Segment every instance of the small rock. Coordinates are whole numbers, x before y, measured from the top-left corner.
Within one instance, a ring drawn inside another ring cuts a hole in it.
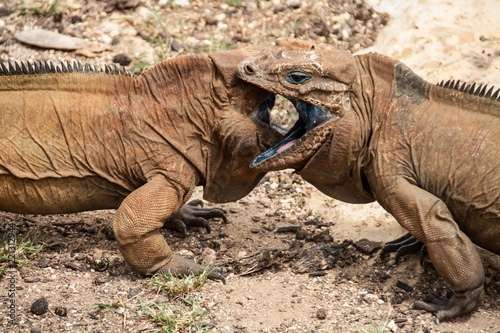
[[[15,34],[14,38],[22,43],[43,48],[48,49],[69,50],[67,51],[75,50],[87,47],[88,43],[84,40],[76,37],[72,37],[54,32],[45,30],[39,30],[30,30],[20,31]]]
[[[219,22],[218,21],[213,15],[208,15],[205,17],[205,21],[207,25],[215,25]]]
[[[50,261],[48,259],[44,258],[43,258],[39,260],[38,265],[39,267],[44,268],[49,267],[50,265]]]
[[[215,263],[216,257],[216,251],[213,249],[209,247],[203,250],[201,257],[201,263],[204,265],[212,265]]]
[[[70,22],[73,24],[80,23],[78,22],[83,22],[83,19],[80,17],[82,16],[74,15],[70,17]]]
[[[396,325],[394,320],[391,320],[386,326],[390,331],[394,332],[396,331],[398,327]]]
[[[317,242],[328,243],[333,241],[333,237],[330,234],[328,230],[317,230],[313,236],[312,238],[314,242]]]
[[[41,333],[42,331],[42,329],[40,327],[36,326],[35,326],[31,328],[30,331],[32,333]]]
[[[259,229],[251,229],[251,233],[257,234],[261,231]]]
[[[323,308],[318,308],[316,314],[316,318],[322,320],[326,319],[326,310]]]
[[[150,41],[151,43],[151,40],[150,35],[147,34],[141,31],[140,30],[137,34],[137,36],[141,38],[145,41],[149,43]]]
[[[132,61],[129,57],[124,54],[119,53],[121,54],[116,54],[113,58],[113,62],[116,63],[117,63],[123,66],[128,66],[131,62]]]
[[[253,216],[252,219],[254,222],[258,222],[261,221],[261,217],[259,216]]]
[[[300,8],[301,4],[301,1],[299,0],[287,0],[286,2],[286,6],[287,6],[294,9]]]
[[[68,263],[64,263],[64,266],[73,270],[78,271],[83,271],[82,266],[75,262],[66,262]]]
[[[47,312],[48,310],[48,301],[44,298],[43,297],[32,303],[30,310],[32,313],[37,315],[41,315]]]
[[[176,52],[179,52],[183,47],[182,43],[178,40],[173,38],[170,44],[172,50]]]
[[[173,0],[172,3],[173,6],[186,7],[188,7],[190,5],[190,1],[188,0]]]
[[[286,227],[281,227],[276,230],[276,233],[296,233],[303,227],[299,226],[288,226]]]
[[[268,231],[273,231],[276,227],[276,225],[274,224],[272,224],[268,226],[264,226],[263,228]]]
[[[307,238],[308,236],[308,232],[306,230],[302,229],[298,231],[297,231],[296,235],[296,239],[301,240],[303,240]]]
[[[411,292],[413,289],[413,287],[409,285],[404,282],[398,280],[396,286],[397,287],[404,290],[408,292]]]
[[[371,254],[382,247],[381,243],[380,242],[376,242],[370,241],[366,239],[361,239],[360,241],[353,243],[356,248],[356,249],[365,254]]]
[[[54,310],[55,314],[61,317],[66,317],[67,315],[67,309],[65,307],[57,306]]]
[[[378,301],[379,299],[379,297],[377,295],[368,293],[367,294],[363,296],[363,300],[367,303],[370,304],[374,301]]]
[[[140,294],[141,290],[140,288],[129,288],[128,295],[130,297],[134,297]]]
[[[41,279],[38,277],[32,276],[28,276],[24,278],[24,281],[27,283],[35,283],[40,281]]]

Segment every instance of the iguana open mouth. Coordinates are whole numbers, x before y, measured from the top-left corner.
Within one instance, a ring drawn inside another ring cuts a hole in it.
[[[269,149],[259,155],[251,162],[250,167],[256,167],[262,163],[276,156],[283,154],[292,147],[304,142],[310,131],[324,124],[330,120],[335,118],[337,116],[319,107],[301,100],[291,99],[290,100],[298,112],[299,118],[290,130],[285,134],[283,138],[276,143]]]
[[[271,94],[266,101],[262,102],[258,107],[252,114],[251,116],[256,119],[270,126],[279,132],[280,134],[285,135],[287,132],[287,130],[276,124],[271,122],[270,115],[270,110],[274,107],[275,103],[275,94]]]

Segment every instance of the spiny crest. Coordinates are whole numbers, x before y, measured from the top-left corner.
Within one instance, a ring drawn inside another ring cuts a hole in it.
[[[500,100],[500,89],[498,89],[493,93],[494,88],[492,85],[488,90],[486,84],[483,86],[482,84],[477,87],[475,83],[471,84],[463,83],[460,86],[460,80],[454,81],[456,80],[448,80],[445,84],[444,80],[437,84],[437,86],[441,87],[455,90],[476,96],[488,98],[496,100]]]
[[[32,63],[28,61],[18,63],[9,61],[7,64],[0,62],[0,76],[15,75],[42,74],[54,74],[78,72],[99,73],[103,73],[113,75],[119,75],[132,76],[131,73],[122,68],[121,69],[116,66],[105,65],[104,68],[99,68],[86,64],[84,66],[78,61],[74,61],[72,65],[69,61],[65,62],[61,62],[60,66],[56,66],[50,61],[36,61]]]

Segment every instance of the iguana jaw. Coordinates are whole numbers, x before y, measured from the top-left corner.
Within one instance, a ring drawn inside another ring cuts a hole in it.
[[[321,145],[325,141],[329,126],[324,126],[338,116],[314,105],[301,100],[291,99],[290,100],[298,111],[299,118],[290,130],[285,134],[283,138],[274,144],[271,148],[257,156],[250,164],[251,168],[271,170],[272,169],[278,169],[283,166],[291,167],[310,158]]]

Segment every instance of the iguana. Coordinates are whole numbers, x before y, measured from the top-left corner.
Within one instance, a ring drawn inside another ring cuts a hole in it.
[[[244,80],[290,99],[298,111],[299,119],[288,133],[271,148],[254,159],[250,166],[255,170],[264,171],[293,168],[306,180],[331,197],[350,203],[366,203],[376,200],[412,235],[402,239],[404,245],[416,240],[425,243],[431,260],[440,275],[451,284],[454,294],[450,301],[435,299],[429,302],[417,301],[414,307],[437,313],[436,320],[451,318],[474,309],[478,303],[485,279],[482,263],[473,243],[500,255],[500,90],[452,81],[436,85],[428,83],[402,63],[385,56],[373,53],[354,56],[348,52],[337,50],[332,47],[302,42],[302,50],[273,50],[246,59],[239,65],[237,73]]]
[[[92,66],[68,62],[56,67],[50,62],[12,62],[0,65],[0,210],[19,213],[54,214],[118,208],[113,218],[113,228],[119,249],[132,268],[141,273],[166,272],[181,274],[198,271],[204,267],[172,253],[160,230],[167,219],[173,218],[174,227],[184,224],[208,227],[205,218],[223,217],[221,211],[205,209],[193,212],[193,207],[187,206],[177,213],[197,185],[204,185],[204,199],[216,202],[234,201],[247,194],[263,176],[263,172],[249,169],[248,165],[255,156],[282,136],[269,122],[268,108],[274,104],[273,95],[235,77],[236,65],[248,55],[261,51],[264,47],[249,47],[205,56],[197,55],[184,56],[164,61],[136,77],[108,66],[100,70]],[[209,278],[224,278],[216,270]]]

